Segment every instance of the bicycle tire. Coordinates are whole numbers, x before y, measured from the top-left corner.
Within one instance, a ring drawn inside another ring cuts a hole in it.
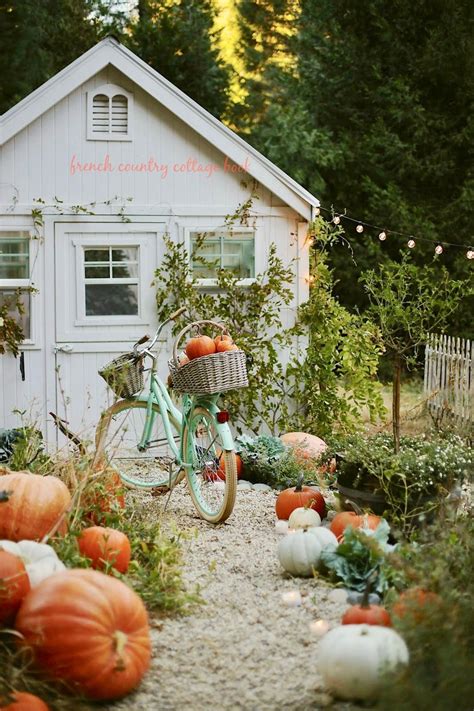
[[[214,414],[201,405],[197,405],[193,409],[183,429],[183,457],[185,462],[189,462],[193,465],[185,468],[188,487],[194,504],[200,516],[205,520],[211,523],[218,523],[226,520],[232,512],[234,507],[237,488],[237,470],[235,449],[226,450],[220,444],[220,437]],[[204,441],[202,435],[198,445],[195,432],[203,420],[206,424],[207,435],[212,442],[207,448],[203,447]],[[212,429],[212,439],[207,433]],[[222,469],[222,460],[224,464],[225,475]],[[220,425],[221,428],[229,425]],[[212,506],[209,499],[213,500]]]
[[[143,422],[146,416],[147,405],[145,401],[123,399],[116,402],[103,413],[99,421],[96,431],[96,450],[95,461],[113,462],[112,466],[116,469],[122,481],[128,486],[136,488],[147,489],[158,487],[168,487],[172,488],[184,478],[184,471],[180,470],[172,476],[170,482],[169,469],[165,474],[163,469],[159,470],[159,474],[153,474],[153,470],[157,468],[157,458],[155,452],[147,456],[139,452],[136,446],[143,432],[143,423],[138,425],[135,432],[130,436],[130,445],[123,447],[119,455],[112,453],[113,440],[110,431],[111,423],[122,414],[138,410],[144,410]],[[168,413],[171,425],[176,433],[176,438],[179,443],[180,426],[171,413]],[[155,423],[162,423],[161,413],[158,405],[153,402],[152,407],[156,414]],[[116,434],[124,430],[121,421],[116,430]],[[168,442],[164,437],[163,446],[165,450]],[[130,473],[133,468],[135,462],[135,473]],[[169,458],[174,460],[171,453]]]

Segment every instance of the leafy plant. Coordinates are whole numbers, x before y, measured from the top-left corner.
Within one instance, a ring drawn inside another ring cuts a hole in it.
[[[472,705],[472,666],[474,659],[474,609],[471,601],[474,594],[472,572],[474,568],[474,520],[470,517],[462,517],[454,521],[443,517],[434,525],[420,531],[417,546],[410,545],[389,556],[392,569],[400,578],[404,577],[404,585],[434,592],[438,595],[438,603],[423,610],[413,625],[413,616],[394,619],[397,629],[405,639],[410,651],[410,665],[398,679],[397,684],[386,683],[377,706],[380,711],[390,708],[405,711],[428,708],[438,711],[449,709],[470,709]]]
[[[338,453],[337,480],[344,486],[383,493],[386,500],[387,514],[407,532],[415,521],[423,520],[429,514],[437,509],[456,483],[471,479],[474,468],[474,457],[470,448],[466,446],[461,438],[455,435],[429,435],[421,437],[401,437],[399,453],[394,453],[391,436],[384,434],[379,434],[372,436],[352,435],[346,438],[332,441],[331,454]]]
[[[12,296],[7,298],[3,297],[0,306],[0,355],[9,352],[16,356],[19,354],[19,347],[24,339],[24,332],[21,323],[21,317],[25,314],[25,309],[22,298],[23,289],[17,289]]]
[[[406,254],[399,263],[392,261],[380,266],[378,270],[369,270],[363,273],[360,278],[370,302],[370,306],[367,312],[378,324],[382,333],[385,346],[393,362],[393,398],[392,411],[394,446],[397,452],[400,447],[400,402],[401,374],[403,365],[408,367],[415,362],[419,348],[425,344],[430,331],[444,328],[449,318],[457,309],[463,297],[468,293],[472,293],[472,288],[467,281],[453,280],[446,269],[436,270],[431,266],[417,267]]]
[[[383,520],[374,531],[370,533],[365,530],[350,527],[346,529],[343,542],[335,549],[325,548],[322,553],[322,559],[327,568],[350,589],[362,592],[366,590],[369,579],[377,593],[383,593],[390,585],[384,567],[386,555],[393,548],[387,543],[390,529],[388,523]]]
[[[319,216],[310,227],[309,237],[313,242],[310,258],[310,291],[308,301],[301,306],[299,314],[300,326],[308,335],[308,345],[304,361],[297,357],[293,359],[287,373],[291,380],[295,411],[291,418],[290,429],[314,432],[324,438],[328,437],[336,426],[344,431],[351,431],[362,423],[361,410],[367,407],[372,421],[384,414],[385,410],[376,376],[379,358],[384,350],[379,330],[369,319],[351,313],[339,303],[334,295],[335,277],[328,265],[328,252],[343,239],[341,230]]]

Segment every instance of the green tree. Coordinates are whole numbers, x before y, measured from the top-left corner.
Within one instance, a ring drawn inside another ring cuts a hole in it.
[[[298,31],[291,44],[296,66],[286,76],[283,88],[280,80],[266,92],[277,97],[249,137],[256,146],[330,206],[367,221],[431,240],[470,244],[474,210],[474,4],[469,0],[421,0],[414,5],[409,0],[357,2],[350,0],[301,0],[301,9],[296,21]],[[336,289],[344,305],[365,307],[367,300],[357,281],[359,269],[372,268],[387,257],[397,260],[402,241],[394,235],[381,245],[373,231],[358,235],[347,221],[356,264],[348,260],[346,251],[336,247],[330,254],[339,279]],[[441,260],[456,278],[467,276],[472,266],[461,249],[446,249]],[[470,309],[468,305],[456,315],[457,333],[472,337],[472,322],[468,316]],[[417,240],[415,259],[421,264],[432,254],[434,245]]]
[[[393,392],[392,417],[395,452],[399,452],[400,440],[400,389],[402,368],[415,362],[418,350],[426,343],[429,331],[443,330],[449,318],[458,308],[462,297],[469,289],[469,283],[451,279],[446,269],[439,270],[430,266],[418,267],[406,257],[399,263],[392,261],[376,270],[369,270],[363,273],[360,280],[367,294],[370,304],[368,312],[380,327],[386,348],[393,362]]]
[[[215,11],[211,0],[139,0],[137,7],[138,15],[136,21],[131,23],[129,28],[130,36],[124,38],[130,48],[149,64],[218,118],[224,113],[227,106],[230,68],[220,57],[216,46],[213,28]]]
[[[100,36],[100,22],[98,16],[92,17],[91,13],[95,4],[89,0],[8,0],[0,4],[0,115],[96,43]]]

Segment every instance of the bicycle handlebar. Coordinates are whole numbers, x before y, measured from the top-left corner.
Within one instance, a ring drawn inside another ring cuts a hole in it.
[[[177,319],[180,315],[186,311],[186,307],[182,307],[170,315],[167,319],[160,324],[155,334],[152,339],[149,335],[145,335],[137,341],[133,347],[133,351],[138,358],[141,353],[150,355],[153,359],[153,355],[150,351],[156,343],[160,334],[163,329],[169,322]],[[151,342],[145,350],[138,352],[138,346],[143,344],[151,340]]]

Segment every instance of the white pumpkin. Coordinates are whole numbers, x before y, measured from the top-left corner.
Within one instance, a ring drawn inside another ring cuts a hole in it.
[[[338,541],[335,535],[327,528],[322,526],[314,527],[308,529],[308,533],[316,537],[320,544],[323,549],[330,547],[336,548],[338,545]]]
[[[54,549],[49,545],[28,540],[19,541],[18,543],[7,540],[0,540],[0,548],[22,559],[30,580],[30,584],[32,588],[54,573],[62,571],[66,569],[64,564],[60,561]]]
[[[344,699],[372,699],[378,695],[387,672],[395,672],[399,666],[407,665],[409,658],[407,646],[401,636],[390,628],[373,625],[342,625],[332,629],[324,637],[319,646],[319,669],[326,687],[335,695]]]
[[[322,550],[322,548],[316,537],[309,534],[306,530],[290,533],[281,540],[278,546],[278,555],[279,561],[285,571],[295,576],[310,577],[313,573],[313,569],[318,567]]]
[[[321,525],[321,519],[318,513],[314,510],[310,508],[299,507],[294,509],[290,515],[288,521],[288,525],[289,529],[295,529],[316,527]]]

